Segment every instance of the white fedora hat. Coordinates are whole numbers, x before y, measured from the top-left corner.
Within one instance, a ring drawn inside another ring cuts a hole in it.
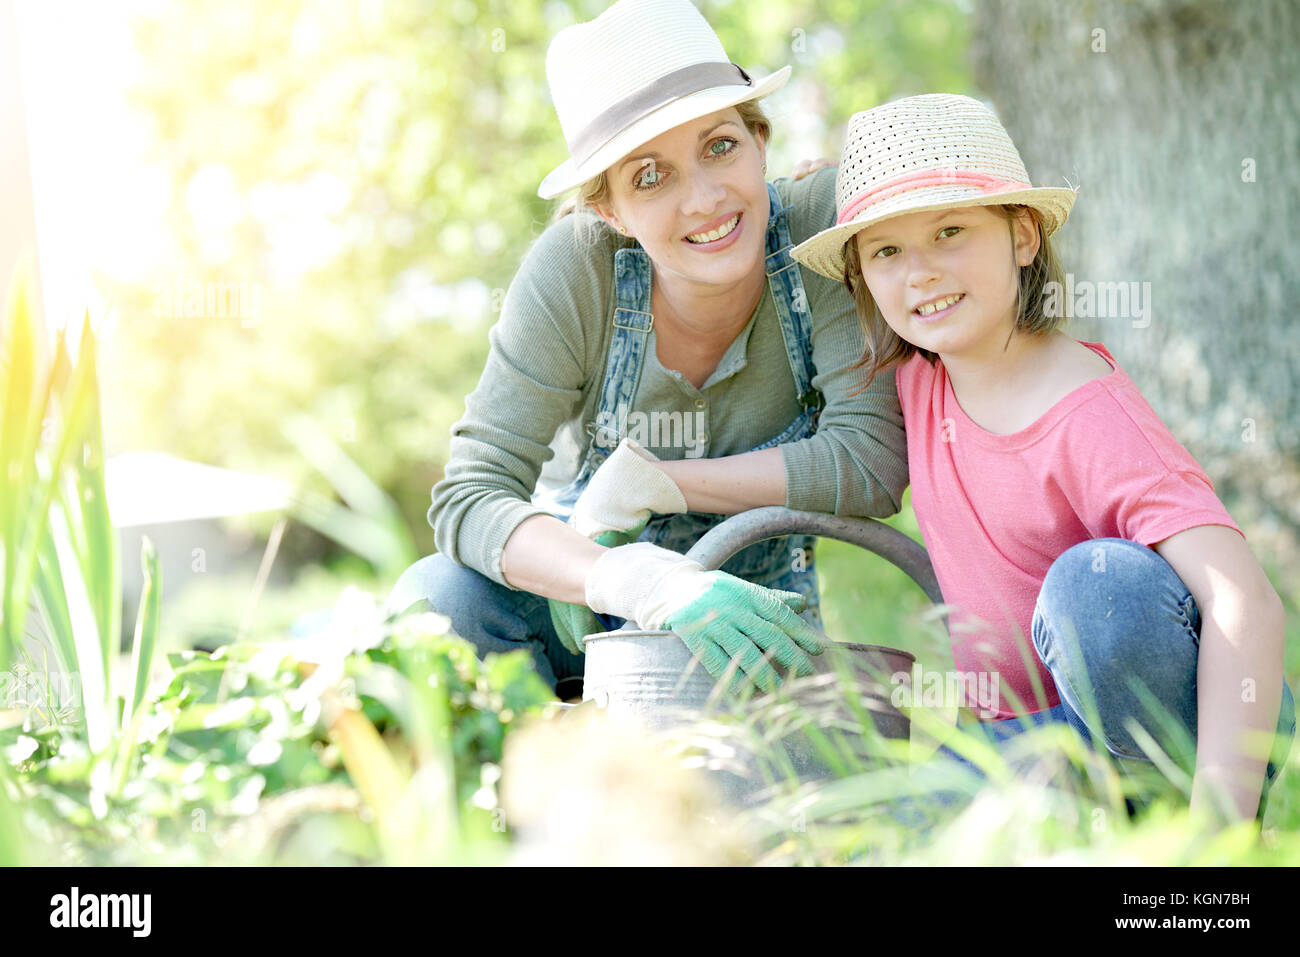
[[[862,229],[886,219],[911,213],[979,205],[1027,205],[1041,213],[1045,236],[1063,225],[1076,199],[1074,188],[1034,188],[1014,142],[994,113],[974,98],[950,94],[927,94],[899,99],[851,117],[837,175],[837,223],[794,248],[792,257],[822,275],[843,280],[845,243]]]
[[[729,59],[714,31],[689,0],[619,0],[594,20],[564,28],[552,41],[547,52],[546,72],[552,98],[571,156],[543,179],[537,195],[548,200],[592,178],[641,145],[684,122],[772,93],[785,84],[791,74],[789,65],[758,82]]]

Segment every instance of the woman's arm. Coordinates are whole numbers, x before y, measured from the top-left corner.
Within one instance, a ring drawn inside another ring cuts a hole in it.
[[[784,458],[779,447],[712,459],[687,459],[655,463],[681,490],[690,511],[733,514],[753,508],[771,505],[785,505],[787,498]]]
[[[569,526],[550,515],[536,515],[522,522],[507,539],[501,558],[501,569],[507,584],[514,588],[573,604],[586,604],[585,584],[592,565],[607,549],[582,535]]]
[[[812,383],[824,398],[816,435],[780,446],[786,473],[786,500],[782,504],[798,509],[840,515],[882,517],[898,512],[908,481],[906,437],[893,369],[881,374],[864,390],[865,375],[857,366],[866,345],[854,303],[844,284],[799,268],[811,318],[812,356],[816,371]],[[787,188],[792,242],[797,243],[836,222],[835,169],[822,169]]]
[[[429,516],[439,553],[498,582],[509,585],[501,567],[507,543],[522,522],[546,516],[530,499],[558,428],[577,413],[587,397],[585,385],[598,361],[601,318],[606,314],[612,278],[612,242],[585,239],[577,214],[549,227],[530,250],[506,293],[499,322],[489,331],[490,350],[480,382],[466,400],[465,415],[453,426],[449,457],[442,480],[434,486]],[[562,539],[546,538],[542,547],[560,548]],[[519,541],[534,542],[533,535]]]
[[[1220,824],[1255,818],[1269,758],[1261,742],[1272,742],[1280,710],[1285,616],[1280,599],[1242,536],[1226,526],[1204,525],[1182,531],[1152,546],[1176,571],[1195,599],[1201,618],[1197,680],[1198,702],[1197,756],[1191,799],[1191,810],[1205,809]]]

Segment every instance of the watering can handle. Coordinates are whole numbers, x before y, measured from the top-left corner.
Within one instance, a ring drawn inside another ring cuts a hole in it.
[[[685,555],[707,569],[716,569],[743,548],[764,540],[787,535],[800,534],[833,539],[857,545],[886,559],[904,571],[935,604],[942,604],[943,598],[926,550],[912,539],[891,527],[873,519],[841,517],[829,514],[801,511],[779,506],[770,506],[749,510],[732,516],[702,536]]]

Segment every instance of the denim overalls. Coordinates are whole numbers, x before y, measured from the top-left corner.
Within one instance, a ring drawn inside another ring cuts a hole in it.
[[[579,472],[570,484],[553,492],[535,494],[532,502],[564,520],[597,468],[617,446],[622,436],[600,423],[625,423],[639,384],[653,321],[651,311],[652,263],[640,246],[621,249],[615,255],[616,305],[613,328],[595,420],[585,426],[590,442]],[[814,374],[809,313],[798,264],[789,256],[792,247],[786,215],[790,207],[782,207],[776,189],[768,183],[770,210],[766,239],[765,269],[802,411],[786,428],[751,452],[810,437],[814,433],[823,398],[811,385]],[[800,592],[809,600],[805,619],[820,627],[820,604],[813,558],[812,536],[786,536],[750,545],[723,564],[722,570],[762,586]],[[652,517],[639,539],[684,554],[701,536],[728,516],[694,512]]]

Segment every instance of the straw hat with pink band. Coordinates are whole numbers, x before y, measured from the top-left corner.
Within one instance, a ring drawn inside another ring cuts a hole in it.
[[[949,94],[931,94],[904,98],[854,115],[850,121],[837,177],[837,223],[796,247],[791,254],[798,262],[829,278],[844,279],[845,243],[864,228],[886,219],[912,213],[980,205],[1016,204],[1029,206],[1041,213],[1045,236],[1063,225],[1075,201],[1075,189],[1033,187],[1017,149],[993,111],[971,97]]]

